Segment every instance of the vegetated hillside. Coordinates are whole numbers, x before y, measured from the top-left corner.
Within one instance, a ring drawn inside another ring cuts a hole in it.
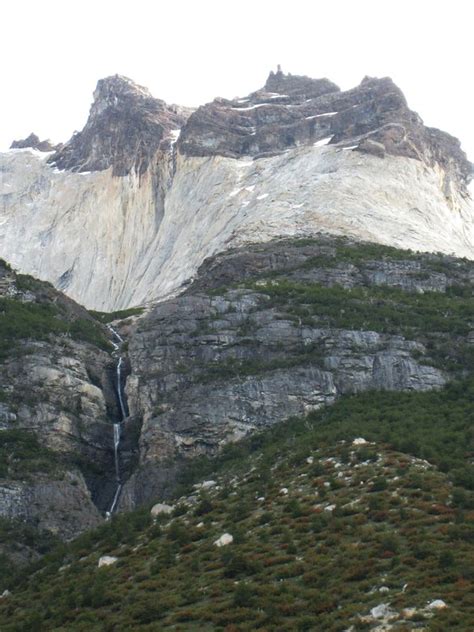
[[[16,564],[22,564],[48,549],[57,538],[71,538],[83,530],[100,524],[102,518],[91,497],[94,478],[109,476],[112,432],[108,441],[103,424],[110,424],[108,408],[113,411],[113,398],[107,376],[107,366],[111,361],[109,353],[112,348],[106,334],[107,330],[89,315],[87,311],[54,289],[51,285],[14,272],[5,262],[0,261],[0,549],[2,573],[10,573]]]
[[[132,371],[126,386],[130,411],[142,424],[139,465],[125,487],[121,500],[123,508],[130,508],[170,493],[183,461],[201,454],[216,454],[226,442],[333,402],[342,395],[371,389],[400,390],[424,390],[441,387],[450,379],[468,376],[474,366],[472,282],[474,263],[440,255],[417,254],[377,245],[320,236],[314,239],[281,240],[262,245],[246,246],[207,261],[184,294],[152,307],[128,333],[128,350]]]
[[[328,632],[379,630],[471,631],[474,625],[473,568],[474,513],[473,428],[474,383],[471,379],[438,391],[399,393],[374,392],[344,397],[333,406],[281,424],[226,448],[218,460],[196,459],[182,478],[182,496],[174,501],[171,515],[161,513],[154,523],[148,509],[114,517],[110,523],[49,554],[17,582],[2,583],[12,592],[0,600],[0,628],[6,632],[25,630],[155,630],[314,630]],[[232,535],[233,541],[221,547],[217,543],[224,534]]]

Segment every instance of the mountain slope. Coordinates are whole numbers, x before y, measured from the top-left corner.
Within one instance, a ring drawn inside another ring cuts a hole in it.
[[[65,540],[100,522],[111,507],[119,475],[121,487],[117,506],[122,512],[174,493],[182,472],[197,455],[217,455],[225,444],[294,416],[304,414],[333,403],[345,395],[369,390],[426,391],[443,387],[447,381],[471,376],[474,363],[472,336],[473,327],[472,262],[438,255],[421,255],[386,247],[326,237],[281,241],[238,248],[205,261],[194,283],[180,297],[162,302],[143,314],[94,314],[101,322],[121,318],[113,324],[125,340],[121,351],[111,353],[110,332],[82,308],[47,284],[16,274],[3,265],[1,286],[3,311],[0,318],[4,342],[0,359],[2,439],[0,466],[3,518],[25,525],[25,540],[32,536],[28,529],[39,527],[38,546],[42,551],[51,533]],[[126,417],[119,412],[118,378]],[[5,523],[6,540],[11,543],[12,528]],[[122,372],[116,375],[120,352]]]
[[[283,420],[328,405],[344,394],[373,389],[422,391],[442,387],[448,379],[469,375],[474,366],[472,339],[474,305],[472,294],[473,262],[432,255],[419,255],[385,247],[320,237],[315,239],[283,240],[230,251],[204,262],[195,282],[181,296],[158,304],[131,327],[121,329],[128,340],[128,354],[132,369],[126,388],[131,415],[141,426],[138,466],[125,486],[120,505],[125,509],[170,493],[179,470],[188,459],[203,454],[216,454],[224,444]]]
[[[294,419],[228,449],[217,462],[199,461],[187,475],[188,493],[175,501],[172,515],[161,514],[153,525],[147,510],[118,517],[109,524],[46,557],[0,601],[0,620],[3,630],[195,630],[379,630],[471,630],[474,623],[474,603],[472,599],[472,510],[474,506],[472,468],[472,429],[473,381],[438,392],[397,394],[377,393],[347,397],[325,411],[311,413],[307,419]],[[234,541],[221,547],[215,544],[227,532]],[[191,487],[204,472],[213,478]]]
[[[388,79],[365,78],[358,87],[342,93],[332,82],[276,73],[270,76],[264,88],[238,100],[217,99],[195,111],[169,106],[126,78],[116,76],[99,81],[87,126],[51,154],[18,148],[0,156],[1,190],[0,251],[15,267],[47,280],[89,308],[111,310],[142,304],[176,291],[195,274],[204,258],[234,246],[286,236],[312,235],[322,231],[411,249],[449,253],[472,258],[474,239],[473,203],[467,188],[472,168],[454,137],[424,125],[420,117],[409,109],[401,91]]]

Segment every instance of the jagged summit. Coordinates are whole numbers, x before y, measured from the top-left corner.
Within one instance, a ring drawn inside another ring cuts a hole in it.
[[[335,84],[326,78],[318,79],[308,78],[310,77],[288,74],[284,74],[279,65],[276,73],[271,70],[264,87],[265,91],[274,93],[290,95],[294,97],[316,98],[325,94],[335,92],[340,92],[340,88]]]
[[[263,88],[242,99],[229,100],[218,99],[201,107],[191,115],[181,135],[179,146],[184,153],[197,156],[220,155],[235,157],[249,155],[257,158],[274,155],[302,145],[327,144],[353,149],[382,158],[387,154],[419,160],[431,166],[437,163],[447,172],[446,194],[449,198],[451,184],[455,182],[466,192],[466,186],[471,178],[472,166],[461,149],[459,141],[445,132],[424,126],[421,116],[409,109],[404,93],[389,77],[379,78],[365,77],[357,88],[341,92],[338,86],[326,79],[313,79],[303,76],[284,74],[279,67],[276,73],[271,72]]]
[[[431,166],[438,164],[448,172],[445,185],[446,195],[450,197],[452,183],[456,182],[464,191],[472,176],[472,166],[461,149],[459,141],[448,134],[425,126],[420,116],[409,108],[403,93],[390,78],[364,77],[360,85],[345,92],[326,78],[318,79],[283,73],[279,65],[276,72],[271,71],[263,88],[252,93],[245,98],[230,100],[219,98],[199,108],[193,113],[153,97],[147,89],[118,74],[100,80],[94,92],[94,99],[86,126],[57,151],[50,161],[59,168],[82,172],[103,170],[112,167],[114,176],[123,176],[133,171],[143,174],[154,161],[157,150],[166,148],[177,135],[176,130],[183,128],[178,145],[180,153],[193,156],[221,155],[235,158],[248,155],[257,158],[274,155],[302,145],[324,143],[348,147],[383,158],[387,154],[419,160]]]
[[[88,120],[83,130],[77,133],[51,157],[50,162],[60,169],[82,172],[103,170],[112,167],[114,176],[123,176],[133,171],[140,174],[144,173],[152,162],[163,141],[168,140],[171,131],[181,127],[184,123],[185,117],[176,106],[169,106],[162,100],[153,97],[147,89],[120,75],[115,75],[99,81],[94,92],[94,101],[91,107]]]
[[[11,145],[9,149],[34,149],[43,152],[49,152],[54,151],[57,147],[48,139],[41,141],[39,137],[36,134],[32,133],[24,139],[18,140],[14,140]]]
[[[421,117],[410,109],[401,89],[389,78],[365,77],[357,87],[342,91],[330,81],[283,73],[281,68],[269,76],[262,88],[240,99],[218,98],[192,112],[153,97],[149,91],[120,74],[98,81],[86,126],[50,157],[34,152],[11,152],[0,156],[0,168],[5,175],[1,182],[0,253],[19,269],[49,281],[89,308],[112,310],[153,302],[180,290],[192,277],[205,258],[232,247],[291,236],[310,236],[320,232],[422,251],[441,252],[474,259],[474,208],[468,186],[473,170],[457,139],[442,131],[425,126]]]
[[[109,93],[124,94],[129,93],[140,94],[145,97],[154,98],[146,87],[137,83],[130,78],[117,73],[101,79],[97,83],[96,89],[94,92],[94,99],[98,99]]]

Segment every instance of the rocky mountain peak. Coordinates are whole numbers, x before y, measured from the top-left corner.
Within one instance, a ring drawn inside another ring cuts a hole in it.
[[[39,137],[36,134],[32,133],[24,139],[18,140],[14,140],[11,145],[9,149],[29,149],[27,148],[35,149],[42,152],[49,152],[55,150],[56,146],[52,144],[49,139],[41,141]]]
[[[348,149],[383,158],[388,155],[410,158],[424,163],[431,168],[437,163],[445,173],[445,191],[447,199],[452,197],[452,187],[458,187],[466,195],[466,186],[472,176],[472,166],[461,148],[459,141],[444,132],[426,127],[418,114],[410,109],[402,90],[388,77],[378,78],[366,77],[353,89],[342,91],[328,79],[314,79],[303,76],[284,74],[279,66],[277,72],[271,72],[263,88],[241,99],[218,99],[201,107],[191,115],[180,137],[179,147],[182,152],[193,156],[220,155],[232,157],[249,156],[259,158],[279,154],[300,146],[331,145],[339,150]]]
[[[340,92],[340,88],[335,84],[326,78],[318,79],[308,78],[310,77],[288,74],[284,74],[279,65],[276,73],[271,70],[264,87],[265,91],[280,94],[284,94],[295,97],[314,98],[330,93],[336,92]]]
[[[133,103],[137,106],[144,105],[146,101],[150,107],[156,107],[160,104],[164,109],[166,106],[165,102],[154,98],[151,94],[148,89],[135,83],[130,79],[122,75],[117,74],[98,81],[96,88],[93,94],[94,100],[91,110],[91,115],[96,115],[108,108],[122,109]]]
[[[187,112],[174,106],[169,106],[162,100],[153,97],[147,89],[120,75],[115,75],[99,81],[94,92],[94,100],[91,107],[88,120],[83,130],[77,133],[51,157],[50,162],[60,169],[82,172],[91,171],[100,171],[111,167],[114,176],[124,176],[133,171],[142,175],[154,160],[159,149],[163,149],[170,144],[174,132],[184,124]]]

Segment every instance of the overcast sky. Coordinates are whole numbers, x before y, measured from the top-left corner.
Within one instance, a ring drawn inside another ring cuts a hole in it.
[[[0,43],[2,90],[0,102],[0,148],[5,149],[14,138],[23,138],[32,131],[56,141],[64,141],[84,125],[97,79],[116,73],[123,74],[148,87],[155,96],[177,104],[198,105],[219,96],[242,96],[262,86],[270,69],[281,63],[284,72],[329,78],[345,89],[358,85],[364,75],[391,76],[404,92],[411,107],[420,113],[426,124],[438,127],[459,137],[470,158],[474,161],[473,32],[474,4],[466,0],[323,0],[232,0],[181,0],[167,3],[157,0],[82,0],[75,2],[64,0],[3,0],[0,11]]]

